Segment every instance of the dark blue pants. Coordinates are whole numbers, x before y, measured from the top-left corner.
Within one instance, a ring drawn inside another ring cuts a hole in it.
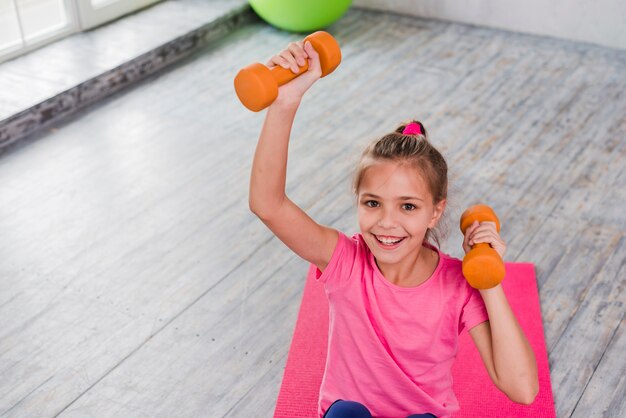
[[[322,418],[372,418],[372,415],[365,405],[358,402],[353,401],[337,400],[330,406]],[[408,416],[407,418],[436,418],[434,414],[426,413],[424,414],[413,414]]]

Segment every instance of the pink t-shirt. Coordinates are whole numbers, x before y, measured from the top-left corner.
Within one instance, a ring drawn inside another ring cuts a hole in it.
[[[323,273],[317,270],[317,279],[325,284],[325,290],[329,303],[329,339],[326,366],[321,386],[318,411],[320,417],[336,399],[361,402],[378,418],[403,418],[411,414],[430,412],[438,417],[447,417],[459,409],[458,402],[452,390],[451,367],[456,356],[458,335],[464,328],[469,329],[489,319],[480,292],[470,287],[462,275],[461,261],[439,252],[439,261],[435,271],[427,281],[416,287],[409,288],[397,286],[384,278],[362,236],[358,233],[351,239],[339,232],[339,239],[329,264]]]

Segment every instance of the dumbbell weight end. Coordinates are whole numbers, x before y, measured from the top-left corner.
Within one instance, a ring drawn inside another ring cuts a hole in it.
[[[503,261],[490,245],[482,243],[474,245],[470,251],[465,256],[462,263],[462,271],[464,276],[471,286],[477,289],[488,289],[497,286],[503,279],[505,275],[505,267]]]
[[[257,112],[269,106],[278,96],[278,87],[287,83],[308,70],[308,61],[300,68],[298,74],[294,73],[289,69],[278,66],[271,68],[271,69],[260,63],[254,63],[240,70],[236,76],[234,81],[235,89],[237,95],[242,104],[250,110]]]

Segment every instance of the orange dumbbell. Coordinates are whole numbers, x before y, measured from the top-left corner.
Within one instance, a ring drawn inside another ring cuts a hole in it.
[[[505,268],[503,260],[497,252],[487,243],[479,243],[474,245],[470,251],[466,254],[463,260],[462,267],[463,275],[473,288],[480,289],[488,289],[496,286],[502,281],[505,275]],[[460,227],[462,233],[464,234],[468,227],[472,225],[474,221],[483,222],[495,222],[498,233],[500,230],[500,223],[495,213],[491,207],[484,205],[476,205],[467,209],[461,216]]]
[[[290,70],[277,66],[270,69],[261,63],[254,63],[240,70],[234,81],[235,89],[238,97],[244,106],[253,111],[257,112],[270,105],[278,97],[278,87],[287,83],[308,70],[308,61],[301,67],[297,75]],[[310,41],[315,51],[319,54],[322,73],[322,78],[334,71],[341,62],[341,53],[338,43],[328,32],[318,31],[306,37],[304,41]]]

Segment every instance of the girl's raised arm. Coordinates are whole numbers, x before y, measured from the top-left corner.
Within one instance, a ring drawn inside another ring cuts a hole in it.
[[[338,231],[318,224],[286,196],[285,189],[288,148],[289,138],[295,115],[303,95],[321,75],[319,57],[309,42],[304,45],[300,43],[293,43],[284,51],[272,58],[269,64],[280,65],[297,73],[298,67],[304,65],[304,60],[309,59],[309,70],[280,88],[278,97],[268,109],[254,157],[251,174],[249,198],[250,209],[263,221],[274,234],[299,256],[314,264],[321,270],[325,269],[331,257],[338,239]]]

